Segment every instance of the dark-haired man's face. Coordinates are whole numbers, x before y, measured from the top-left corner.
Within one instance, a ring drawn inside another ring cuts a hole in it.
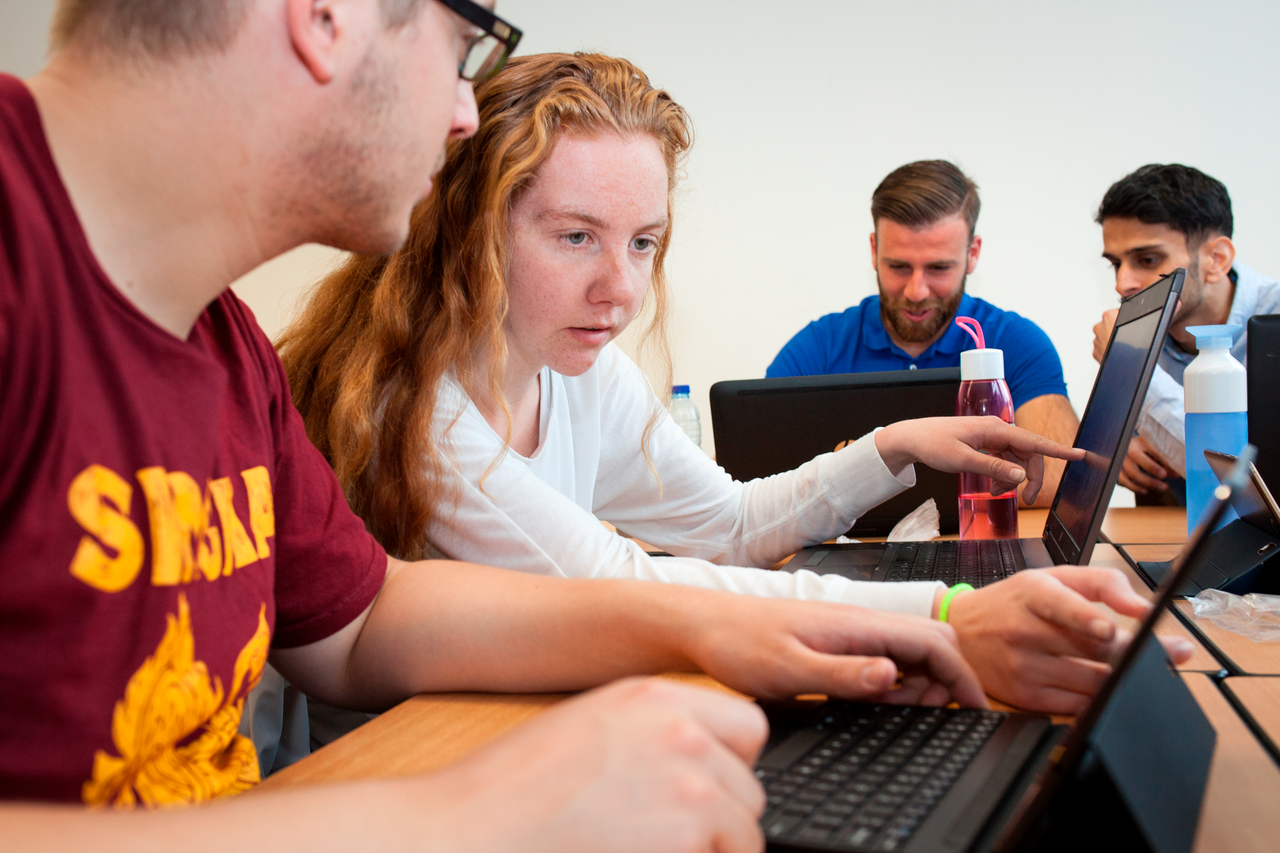
[[[872,259],[875,267],[881,302],[881,317],[892,340],[915,356],[941,336],[955,315],[964,291],[967,274],[975,269],[981,243],[980,237],[970,240],[968,227],[961,215],[957,214],[922,228],[913,228],[885,219],[879,220],[871,237]]]
[[[1165,224],[1152,224],[1128,217],[1115,217],[1104,220],[1102,228],[1104,246],[1103,257],[1113,265],[1116,277],[1116,292],[1125,299],[1148,287],[1164,275],[1180,267],[1187,269],[1187,276],[1172,323],[1176,325],[1199,309],[1204,297],[1204,285],[1197,254],[1189,250],[1186,235]]]

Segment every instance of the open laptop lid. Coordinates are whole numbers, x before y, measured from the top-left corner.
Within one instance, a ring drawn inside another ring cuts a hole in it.
[[[1280,510],[1256,466],[1251,464],[1249,468],[1249,478],[1241,489],[1233,492],[1230,501],[1231,506],[1242,520],[1273,537],[1280,538]],[[1237,460],[1236,456],[1212,450],[1205,450],[1205,457],[1219,483],[1225,483]]]
[[[1248,429],[1249,441],[1257,448],[1258,456],[1256,465],[1262,477],[1271,484],[1280,484],[1280,314],[1252,316],[1247,325],[1246,362],[1247,371]]]
[[[915,418],[953,415],[960,382],[959,368],[945,368],[726,381],[714,383],[709,393],[717,463],[736,479],[744,481],[789,471],[819,455],[893,421]],[[937,498],[942,532],[958,532],[958,477],[917,465],[917,486],[864,513],[852,530],[857,536],[886,535],[895,524],[928,497]]]
[[[1247,445],[1241,452],[1240,461],[1216,490],[1204,517],[1176,561],[1174,567],[1156,592],[1151,610],[1114,666],[1110,675],[1084,713],[1080,716],[1062,744],[1050,753],[1048,766],[1024,796],[1016,817],[996,846],[996,850],[1013,850],[1028,837],[1038,819],[1050,805],[1063,784],[1075,774],[1090,744],[1090,737],[1119,686],[1142,652],[1145,644],[1153,641],[1154,627],[1173,600],[1175,591],[1192,573],[1205,555],[1207,539],[1222,518],[1233,495],[1246,486],[1250,465],[1256,454],[1253,446]]]
[[[1043,541],[1055,564],[1087,565],[1097,538],[1150,382],[1185,279],[1185,270],[1180,268],[1144,290],[1123,301],[1073,446],[1087,450],[1085,460],[1068,462],[1045,526]]]

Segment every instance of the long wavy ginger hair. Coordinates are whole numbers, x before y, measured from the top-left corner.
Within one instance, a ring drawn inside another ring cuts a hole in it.
[[[456,493],[444,477],[447,447],[432,422],[441,380],[450,370],[473,401],[494,403],[509,415],[502,392],[507,353],[503,327],[508,308],[509,214],[563,133],[649,135],[659,143],[668,171],[668,215],[683,159],[693,140],[686,112],[630,62],[596,54],[547,54],[514,59],[496,76],[476,88],[480,126],[474,138],[449,142],[445,164],[429,196],[414,209],[407,244],[389,256],[354,256],[317,286],[300,316],[277,342],[308,436],[332,465],[352,507],[390,553],[409,560],[428,555],[431,517],[456,503]],[[662,371],[671,372],[667,337],[668,295],[663,263],[671,241],[671,228],[659,238],[647,300],[653,310],[641,344],[655,351]],[[645,447],[660,410],[645,431]]]

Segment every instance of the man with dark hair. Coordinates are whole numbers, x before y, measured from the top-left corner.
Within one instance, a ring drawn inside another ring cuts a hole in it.
[[[440,849],[759,849],[763,795],[748,766],[766,736],[762,713],[742,700],[657,680],[619,682],[559,706],[465,760],[429,777],[231,799],[211,807],[111,815],[103,809],[199,803],[246,790],[259,778],[259,761],[239,728],[247,696],[269,660],[297,687],[332,704],[375,711],[422,691],[562,691],[584,689],[627,674],[700,669],[741,690],[764,696],[817,692],[900,701],[985,703],[980,684],[958,649],[957,631],[974,626],[972,657],[1024,661],[1006,676],[1015,702],[1078,708],[1096,685],[1099,662],[1123,639],[1088,599],[1136,616],[1147,608],[1117,572],[1071,567],[1020,576],[953,599],[948,623],[818,602],[768,600],[664,584],[541,577],[446,561],[407,563],[388,556],[346,505],[333,473],[307,438],[275,351],[228,283],[269,258],[308,240],[373,254],[397,248],[442,159],[445,142],[474,134],[478,119],[471,83],[499,68],[520,34],[473,0],[64,0],[50,64],[27,83],[0,74],[0,608],[0,832],[6,851],[284,846],[323,850],[434,846]],[[888,479],[908,473],[920,438],[1005,482],[1037,481],[1039,451],[1072,452],[1014,429],[948,419],[943,426],[910,422],[878,450]],[[1044,678],[1036,663],[1049,657],[1056,675]]]
[[[953,322],[956,316],[974,317],[982,325],[987,345],[1004,351],[1005,374],[1015,405],[1015,422],[1025,429],[1066,444],[1072,443],[1079,423],[1067,397],[1061,362],[1047,335],[1031,321],[965,293],[966,276],[975,270],[983,240],[975,232],[980,205],[976,184],[950,161],[935,160],[909,163],[888,174],[872,194],[870,246],[879,292],[843,312],[830,314],[807,325],[786,344],[766,370],[769,377],[797,376],[959,366],[961,351],[973,346],[967,334]],[[1051,504],[1064,465],[1056,460],[1046,460],[1045,484],[1036,505]]]
[[[1138,292],[1177,267],[1187,268],[1187,278],[1138,421],[1138,434],[1131,442],[1119,482],[1150,501],[1185,504],[1184,369],[1197,354],[1194,337],[1185,330],[1192,325],[1236,324],[1242,327],[1233,340],[1232,355],[1245,363],[1247,321],[1252,315],[1280,312],[1280,282],[1257,273],[1234,259],[1232,202],[1224,184],[1194,168],[1177,164],[1143,166],[1109,187],[1094,218],[1102,227],[1103,255],[1115,269],[1117,293],[1124,298]],[[1111,309],[1094,328],[1093,358],[1101,361],[1119,309]]]

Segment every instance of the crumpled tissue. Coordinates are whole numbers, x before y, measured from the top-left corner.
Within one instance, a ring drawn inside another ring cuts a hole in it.
[[[1280,596],[1251,593],[1241,596],[1220,590],[1209,589],[1190,599],[1196,618],[1206,618],[1218,627],[1247,637],[1257,642],[1280,641]]]
[[[939,512],[934,498],[930,497],[896,524],[886,539],[890,542],[915,541],[924,541],[936,538],[939,534],[940,521]]]
[[[888,542],[919,541],[931,540],[939,535],[940,519],[935,499],[931,497],[898,522],[887,537]],[[860,541],[843,535],[836,538],[836,544],[856,544]]]

